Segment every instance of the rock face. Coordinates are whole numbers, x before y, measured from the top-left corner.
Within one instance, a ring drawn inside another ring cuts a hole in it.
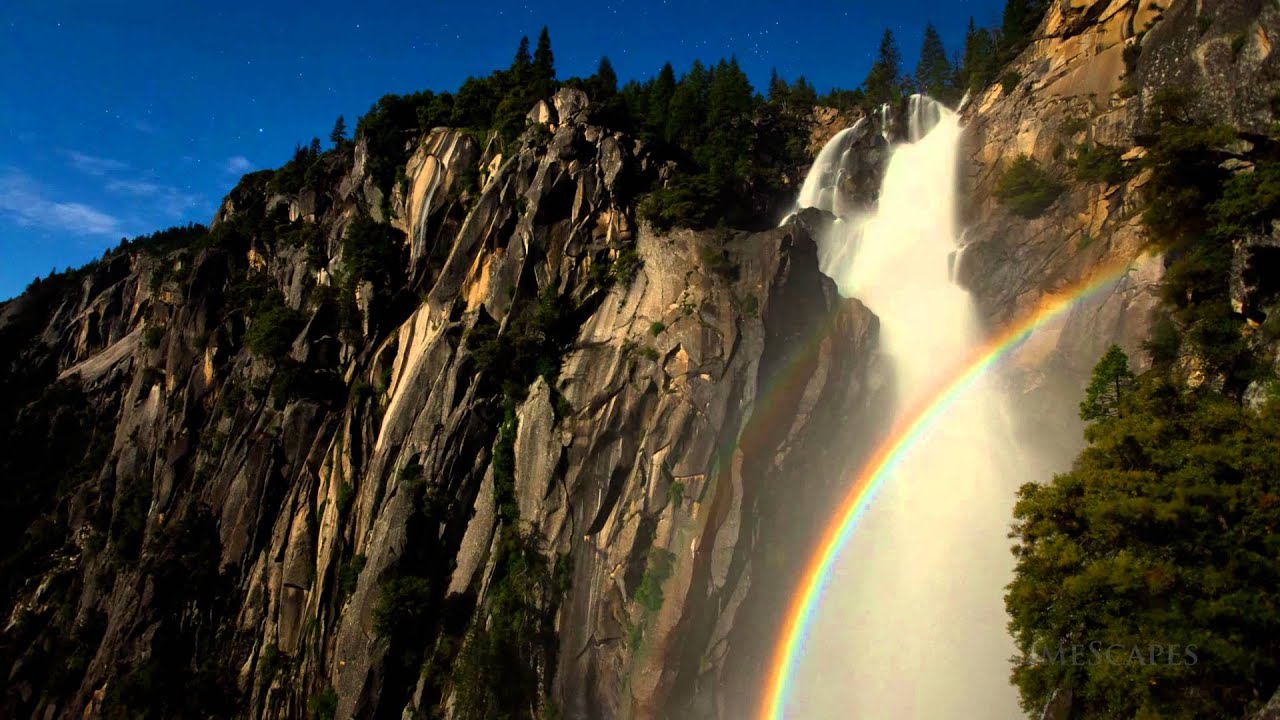
[[[0,567],[8,610],[0,631],[3,717],[254,717],[493,717],[497,707],[560,718],[741,718],[753,715],[776,631],[816,522],[826,515],[863,434],[849,429],[882,421],[876,318],[819,274],[813,240],[832,216],[807,209],[776,230],[655,233],[635,220],[636,190],[670,173],[639,140],[594,123],[589,98],[567,89],[533,107],[518,143],[440,127],[412,140],[402,177],[380,186],[366,142],[325,155],[302,189],[281,188],[268,173],[247,176],[218,209],[211,232],[120,248],[85,270],[49,278],[0,308],[0,475],[11,485],[0,536],[12,551]],[[1032,415],[1069,418],[1090,369],[1111,341],[1139,356],[1164,266],[1139,221],[1147,175],[1083,183],[1058,170],[1066,189],[1034,220],[1013,215],[994,197],[998,176],[1019,153],[1061,170],[1074,146],[1103,143],[1134,157],[1161,88],[1195,89],[1194,112],[1231,123],[1247,139],[1275,122],[1275,3],[1175,0],[1162,10],[1144,0],[1063,0],[1052,4],[1037,39],[1010,67],[1017,80],[990,87],[966,108],[966,242],[956,266],[990,324],[1001,325],[1117,264],[1129,268],[1016,351],[1014,381]],[[1275,303],[1273,236],[1240,241],[1231,294],[1246,317]],[[865,123],[846,194],[862,202],[873,196],[886,153],[883,118]],[[812,123],[814,150],[855,119],[821,111]],[[1076,446],[1077,429],[1026,425]],[[1247,173],[1252,151],[1242,147],[1231,168]],[[1070,695],[1048,711],[1069,715]]]
[[[4,716],[58,718],[129,714],[139,708],[248,717],[430,715],[477,718],[476,696],[497,691],[463,671],[494,672],[474,660],[518,601],[541,626],[538,643],[516,644],[529,707],[566,717],[742,717],[751,703],[772,634],[759,629],[785,599],[754,590],[761,577],[774,589],[790,585],[789,547],[770,526],[800,526],[835,491],[839,421],[874,407],[875,318],[819,274],[811,233],[823,218],[809,212],[786,227],[759,233],[682,231],[662,237],[635,223],[633,186],[658,170],[639,141],[590,123],[587,97],[564,90],[530,114],[532,127],[504,158],[494,143],[442,128],[419,138],[400,182],[388,191],[373,182],[363,142],[327,159],[328,180],[297,193],[275,194],[263,177],[250,176],[223,202],[207,240],[172,249],[127,248],[0,307],[6,430],[39,417],[4,450],[47,446],[61,494],[26,510],[42,516],[32,554],[5,563],[6,590],[15,600],[3,626]],[[398,265],[387,276],[351,274],[359,248],[342,239],[365,213],[398,229]],[[534,373],[501,357],[529,343],[548,348],[551,326],[536,324],[554,306],[567,341]],[[286,322],[279,351],[261,351],[270,313],[244,309],[278,296]]]
[[[1228,123],[1244,136],[1264,132],[1278,116],[1271,100],[1279,89],[1270,39],[1280,32],[1280,11],[1273,3],[1177,0],[1159,4],[1136,0],[1075,0],[1052,3],[1033,43],[1008,67],[1007,83],[997,83],[975,97],[966,109],[966,242],[959,265],[959,279],[970,288],[993,325],[1029,314],[1045,300],[1071,291],[1103,269],[1127,265],[1128,271],[1075,306],[1066,320],[1045,329],[1015,354],[1018,389],[1027,394],[1023,407],[1058,409],[1030,413],[1046,417],[1069,417],[1081,385],[1108,344],[1119,343],[1135,361],[1143,362],[1142,342],[1149,336],[1152,311],[1158,306],[1157,286],[1164,274],[1164,259],[1151,248],[1141,217],[1149,173],[1143,170],[1120,182],[1078,180],[1068,169],[1078,147],[1108,146],[1134,160],[1141,157],[1140,143],[1151,133],[1150,115],[1160,93],[1175,90],[1191,98],[1191,112],[1207,121]],[[1019,154],[1029,156],[1056,173],[1066,189],[1042,215],[1029,220],[1009,212],[994,195],[999,176]],[[1076,428],[1057,428],[1048,433],[1078,438]]]

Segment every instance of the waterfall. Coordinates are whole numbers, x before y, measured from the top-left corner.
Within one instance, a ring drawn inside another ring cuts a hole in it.
[[[799,207],[822,207],[831,210],[830,196],[837,184],[835,174],[847,148],[846,141],[865,120],[861,118],[856,126],[839,131],[820,151],[803,184],[799,196],[798,203]]]
[[[799,720],[838,718],[1021,718],[1008,676],[1014,648],[1007,632],[1002,596],[1013,566],[1007,534],[1016,489],[1030,477],[1027,459],[1017,453],[1001,392],[995,383],[979,381],[935,423],[894,469],[842,553],[823,597],[798,668],[787,716]],[[881,320],[881,351],[891,369],[895,414],[920,402],[983,338],[971,297],[951,280],[960,239],[956,223],[956,158],[961,129],[956,114],[926,97],[915,97],[907,109],[907,142],[893,149],[876,207],[864,215],[840,219],[820,242],[821,270],[836,281],[843,295],[861,299]],[[837,173],[819,163],[814,188],[806,179],[804,203],[841,190],[826,183]],[[874,433],[891,427],[890,418],[850,418],[851,432]],[[842,137],[836,136],[818,159],[837,157]]]

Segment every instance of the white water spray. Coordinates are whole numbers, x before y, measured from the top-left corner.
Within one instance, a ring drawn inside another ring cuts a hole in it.
[[[1026,461],[1015,447],[999,389],[980,382],[949,408],[891,472],[841,555],[807,640],[786,715],[797,720],[982,718],[996,720],[1021,717],[1008,676],[1013,646],[1006,629],[1003,593],[1013,570],[1007,535],[1016,488],[1029,477]],[[960,131],[957,115],[928,98],[916,97],[907,108],[908,143],[895,148],[884,178],[877,208],[865,216],[841,218],[821,244],[820,263],[844,295],[860,298],[881,320],[881,350],[892,366],[896,413],[913,406],[953,372],[983,338],[968,294],[953,283],[951,267],[957,255],[955,170]],[[800,206],[833,207],[840,191],[819,178],[812,189],[807,179]],[[893,424],[888,418],[862,423],[862,432],[882,432]],[[839,173],[822,164],[827,147],[812,170],[830,179]]]

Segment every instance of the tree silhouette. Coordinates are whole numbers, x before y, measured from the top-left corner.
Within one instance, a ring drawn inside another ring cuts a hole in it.
[[[346,135],[347,131],[344,116],[339,115],[336,120],[332,130],[329,136],[330,141],[334,144],[335,147],[339,146],[347,140]]]
[[[925,27],[920,58],[916,66],[915,83],[917,91],[941,100],[950,100],[953,74],[941,37],[933,25],[929,23]]]
[[[872,66],[863,85],[867,101],[873,108],[881,105],[894,103],[901,99],[900,80],[900,53],[891,30],[886,29],[880,43],[877,60]]]

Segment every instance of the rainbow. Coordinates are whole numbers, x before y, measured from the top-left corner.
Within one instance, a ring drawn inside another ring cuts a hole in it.
[[[832,520],[821,536],[816,550],[802,573],[802,582],[785,615],[784,627],[768,669],[766,689],[759,708],[759,720],[783,720],[792,680],[821,597],[829,581],[834,564],[884,480],[933,423],[979,378],[1000,359],[1014,349],[1036,329],[1062,316],[1077,303],[1124,276],[1131,267],[1126,263],[1104,269],[1080,284],[1046,297],[1034,312],[995,335],[956,366],[958,370],[943,380],[930,392],[922,394],[923,400],[905,411],[859,471]]]

